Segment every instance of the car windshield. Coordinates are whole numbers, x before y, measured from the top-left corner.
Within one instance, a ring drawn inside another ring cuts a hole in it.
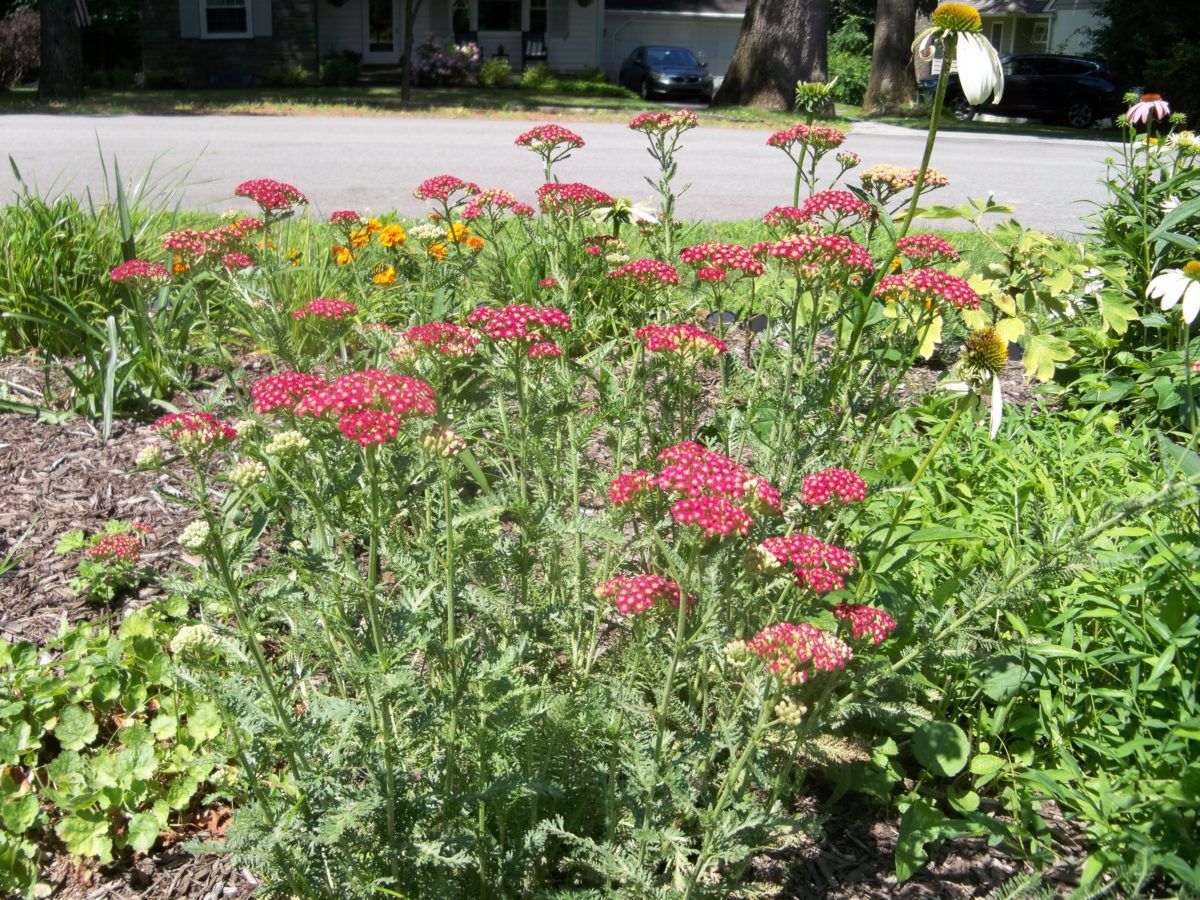
[[[698,63],[694,55],[688,50],[680,48],[647,48],[646,53],[647,63],[652,66],[677,67],[696,67]]]

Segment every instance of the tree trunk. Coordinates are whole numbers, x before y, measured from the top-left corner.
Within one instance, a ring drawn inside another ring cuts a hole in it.
[[[38,94],[40,101],[80,99],[83,95],[83,69],[81,33],[76,21],[73,0],[40,0],[40,21],[41,25],[40,48],[41,57]]]
[[[417,15],[424,0],[405,0],[404,7],[404,36],[403,53],[401,59],[401,100],[406,103],[411,99],[412,79],[412,64],[414,45],[414,29]]]
[[[863,114],[872,116],[896,113],[916,103],[917,87],[911,46],[915,36],[915,0],[877,0],[874,41],[871,71],[863,105]]]
[[[713,101],[713,105],[742,105],[781,110],[794,108],[796,82],[827,81],[827,42],[831,0],[749,0],[738,41],[728,72]]]

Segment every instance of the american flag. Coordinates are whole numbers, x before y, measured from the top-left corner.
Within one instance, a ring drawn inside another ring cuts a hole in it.
[[[90,15],[87,6],[86,0],[73,0],[74,17],[78,27],[82,28],[90,25]]]

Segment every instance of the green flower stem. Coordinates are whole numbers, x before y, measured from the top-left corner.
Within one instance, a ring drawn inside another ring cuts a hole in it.
[[[458,678],[455,594],[456,582],[456,570],[452,492],[449,466],[443,463],[442,468],[444,515],[445,519],[446,589],[446,645],[448,684],[449,691],[454,698],[451,707],[447,736],[447,790],[452,792],[455,777],[457,748],[458,706],[457,700]]]

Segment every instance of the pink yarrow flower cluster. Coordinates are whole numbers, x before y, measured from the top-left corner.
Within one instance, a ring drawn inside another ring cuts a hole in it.
[[[351,210],[340,210],[331,213],[328,220],[330,224],[342,227],[342,228],[357,229],[366,221],[358,212]]]
[[[166,283],[171,281],[171,276],[166,267],[158,263],[150,262],[138,259],[132,259],[111,270],[109,278],[114,282],[121,283],[125,282],[142,283]]]
[[[650,574],[641,574],[628,576],[617,576],[595,588],[594,593],[597,599],[612,599],[619,613],[626,616],[643,613],[665,600],[677,609],[680,602],[681,589],[678,584],[658,575]],[[695,598],[689,595],[688,602],[689,609],[696,604]]]
[[[495,215],[507,210],[515,211],[519,204],[514,194],[507,190],[496,188],[487,188],[480,191],[472,197],[462,211],[461,218],[465,220],[478,219],[488,214]]]
[[[800,205],[800,213],[804,221],[810,221],[816,217],[825,216],[837,221],[849,217],[861,219],[873,219],[878,214],[875,206],[861,199],[849,191],[835,190],[828,190],[814,193]]]
[[[235,196],[248,198],[258,205],[265,215],[277,217],[290,214],[296,207],[309,204],[306,196],[292,185],[271,179],[257,179],[240,183],[234,190]]]
[[[921,303],[927,308],[939,308],[945,304],[960,308],[979,309],[981,299],[965,280],[933,268],[917,268],[885,276],[876,287],[874,295],[890,302],[910,302]]]
[[[942,261],[957,261],[960,257],[959,252],[947,241],[939,236],[931,234],[916,234],[903,237],[897,243],[897,254],[911,260],[919,260],[923,262]]]
[[[542,358],[555,358],[563,356],[562,351],[554,342],[548,341],[544,341],[535,344],[530,347],[528,351],[528,357],[532,360]]]
[[[309,393],[294,407],[297,414],[318,417],[331,413],[341,416],[360,411],[376,409],[386,412],[402,420],[418,416],[434,416],[437,411],[436,397],[432,387],[424,381],[375,369],[366,369],[338,377],[324,387]]]
[[[763,629],[746,643],[746,650],[757,656],[767,664],[767,670],[786,684],[793,685],[804,683],[812,672],[842,670],[853,657],[852,648],[839,638],[807,623],[796,624],[780,622]]]
[[[154,432],[173,441],[186,451],[194,450],[226,443],[236,438],[237,434],[236,429],[207,412],[184,412],[165,415],[156,420],[152,426]]]
[[[744,246],[710,241],[682,250],[679,255],[681,261],[688,265],[706,268],[715,268],[723,274],[733,270],[748,276],[756,277],[764,273],[764,265]]]
[[[376,444],[383,444],[395,439],[399,433],[402,420],[390,412],[376,409],[367,409],[340,416],[337,427],[347,439],[366,447]]]
[[[639,259],[625,264],[607,273],[605,277],[609,279],[632,280],[640,284],[655,283],[669,285],[680,285],[680,278],[677,270],[669,264],[656,259]]]
[[[557,124],[545,124],[533,128],[523,133],[516,139],[515,144],[537,151],[545,149],[553,150],[562,147],[570,149],[578,149],[585,146],[585,142],[581,137],[569,130]]]
[[[846,275],[861,277],[861,273],[873,272],[874,265],[869,252],[858,243],[843,235],[837,234],[793,235],[776,242],[765,242],[755,245],[752,249],[757,255],[765,254],[791,263],[800,275],[813,278],[822,275]]]
[[[768,538],[756,546],[753,551],[759,566],[766,571],[778,571],[791,567],[793,576],[799,586],[810,586],[818,595],[845,588],[844,576],[857,568],[857,562],[849,552],[842,548],[827,544],[810,535],[798,534]]]
[[[251,388],[251,398],[255,411],[261,415],[280,409],[292,409],[309,394],[326,386],[325,381],[317,375],[305,373],[283,372],[268,375],[258,380]]]
[[[477,184],[469,182],[452,175],[441,175],[423,181],[414,192],[416,199],[433,200],[449,203],[456,193],[463,192],[470,197],[481,192]]]
[[[492,340],[540,343],[545,341],[547,332],[564,331],[571,329],[571,317],[560,309],[549,307],[535,307],[519,304],[501,308],[481,307],[468,314],[467,321],[479,329]]]
[[[293,319],[304,319],[308,318],[342,320],[347,316],[352,316],[358,314],[358,307],[351,302],[332,298],[316,298],[291,313]]]
[[[663,326],[653,324],[644,326],[635,332],[635,337],[640,340],[648,352],[700,357],[713,356],[727,352],[727,345],[723,342],[700,328],[686,324]]]
[[[862,604],[835,604],[832,609],[834,616],[841,620],[849,622],[854,639],[868,637],[875,646],[881,644],[896,627],[896,622],[891,616],[882,610]]]
[[[249,268],[253,265],[253,261],[247,254],[237,251],[226,254],[221,260],[221,265],[226,269],[231,272]]]
[[[744,537],[748,535],[753,519],[742,509],[723,496],[717,495],[711,495],[693,498],[686,497],[675,502],[671,508],[672,516],[676,522],[682,525],[693,525],[699,527],[708,538],[718,535],[725,536],[736,533]]]
[[[821,126],[810,126],[803,124],[797,124],[790,128],[776,132],[768,138],[767,145],[790,152],[796,144],[804,144],[822,153],[836,148],[846,141],[846,133],[836,128]]]
[[[536,192],[540,209],[544,214],[561,214],[575,217],[584,215],[597,208],[613,206],[613,196],[582,183],[551,182],[542,185]]]
[[[451,322],[435,322],[413,327],[404,332],[400,339],[413,349],[425,349],[446,357],[458,357],[474,355],[479,342],[478,336],[469,328]]]
[[[691,109],[678,109],[671,112],[660,112],[640,114],[631,120],[628,127],[632,130],[638,131],[648,134],[673,130],[681,132],[689,130],[698,126],[699,120]]]
[[[87,550],[87,555],[95,559],[113,559],[126,563],[135,563],[140,559],[141,543],[135,535],[128,533],[117,533],[104,536]]]
[[[851,470],[839,468],[829,468],[803,477],[801,493],[801,500],[805,505],[816,506],[827,504],[835,495],[843,504],[865,501],[867,494],[867,486],[864,480]]]

